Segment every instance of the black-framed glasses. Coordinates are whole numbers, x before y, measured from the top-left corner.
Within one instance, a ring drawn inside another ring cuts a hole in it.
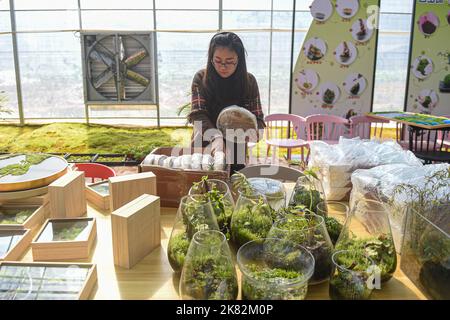
[[[238,60],[237,60],[233,62],[226,62],[224,63],[215,61],[213,58],[211,61],[213,65],[217,68],[220,68],[218,67],[223,66],[225,68],[233,67],[237,65],[238,64]]]

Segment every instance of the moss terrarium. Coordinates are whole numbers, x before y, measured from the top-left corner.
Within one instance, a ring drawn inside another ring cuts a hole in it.
[[[65,241],[81,241],[86,240],[89,234],[88,226],[94,222],[91,220],[81,221],[77,221],[69,219],[66,219],[68,221],[64,221],[65,219],[60,220],[50,220],[38,238],[37,242]]]
[[[6,165],[0,168],[0,178],[10,175],[14,176],[18,176],[25,175],[29,170],[31,166],[39,164],[45,160],[51,157],[51,155],[43,154],[10,154],[12,155],[1,156],[0,160],[5,160],[16,157],[20,156],[24,156],[24,159],[19,162]]]
[[[334,272],[330,279],[329,288],[329,294],[331,299],[336,300],[365,300],[369,299],[372,292],[372,286],[368,284],[374,264],[373,261],[360,251],[342,250],[334,253],[332,257]]]
[[[35,212],[38,207],[24,208],[19,208],[0,206],[0,225],[18,224],[22,224]]]
[[[303,300],[306,296],[308,288],[308,282],[314,271],[314,259],[310,252],[303,247],[296,245],[291,242],[280,239],[271,238],[255,240],[247,243],[240,248],[237,254],[237,259],[239,267],[242,273],[242,300]]]
[[[193,237],[192,242],[187,253],[182,271],[180,282],[180,295],[182,299],[209,300],[235,300],[238,295],[238,285],[236,271],[231,257],[231,253],[224,234],[216,230],[198,231]]]
[[[219,230],[219,229],[212,205],[208,198],[203,195],[192,195],[190,196],[186,196],[181,199],[176,218],[171,234],[168,245],[168,259],[172,269],[176,272],[181,272],[189,246],[193,236],[197,231],[208,230]]]
[[[200,182],[194,183],[189,191],[189,195],[198,194],[206,195],[209,199],[211,203],[221,232],[225,234],[228,241],[231,236],[230,224],[234,208],[234,202],[231,193],[227,184],[221,180],[209,179],[205,175]]]
[[[291,242],[294,244],[304,247],[311,252],[315,261],[314,273],[310,280],[310,284],[315,284],[320,283],[328,279],[332,272],[331,256],[334,249],[326,229],[324,219],[317,215],[308,213],[301,215],[289,215],[276,221],[268,234],[268,238],[276,238]]]
[[[318,179],[316,174],[312,171],[304,171],[307,173],[303,176],[298,178],[289,202],[289,206],[293,206],[302,205],[312,212],[316,213],[316,209],[318,204],[323,201],[326,200],[321,181]]]

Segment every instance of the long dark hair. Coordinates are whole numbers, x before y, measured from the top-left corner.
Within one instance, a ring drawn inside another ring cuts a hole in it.
[[[216,34],[211,40],[209,45],[207,66],[205,74],[203,79],[204,89],[203,95],[207,98],[211,113],[215,118],[224,106],[231,101],[242,106],[248,97],[249,87],[249,83],[246,62],[246,51],[240,38],[234,32],[222,32]],[[219,47],[225,47],[237,53],[238,59],[238,63],[235,72],[228,78],[224,79],[218,74],[212,62],[215,51]]]

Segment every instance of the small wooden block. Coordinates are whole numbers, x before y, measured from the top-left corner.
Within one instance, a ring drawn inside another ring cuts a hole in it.
[[[32,234],[30,229],[15,228],[17,229],[0,230],[0,261],[6,260],[11,261],[19,260],[25,252],[29,245],[32,239]],[[7,250],[4,253],[3,250]]]
[[[86,185],[86,197],[87,201],[91,203],[100,209],[109,211],[110,207],[110,194],[104,194],[97,191],[92,187],[106,183],[106,185],[109,190],[109,182],[107,181],[102,181],[95,183]]]
[[[66,174],[49,185],[50,207],[50,218],[71,218],[84,216],[87,211],[87,207],[85,191],[85,181],[84,172],[80,171],[73,171]]]
[[[111,212],[123,206],[133,200],[144,194],[153,195],[157,195],[156,184],[156,176],[151,172],[145,172],[147,173],[142,173],[113,177],[109,178],[110,202],[110,206]]]
[[[90,257],[91,250],[96,238],[96,222],[95,218],[77,218],[69,219],[49,219],[42,228],[36,238],[31,244],[33,259],[35,261],[57,261],[64,260],[87,259]],[[54,231],[57,223],[78,223],[76,222],[86,223],[85,227],[82,231],[82,239],[76,240],[61,240],[57,241],[51,240],[52,233],[47,235],[45,240],[42,239],[44,232],[49,232]],[[53,226],[49,226],[49,224],[53,224]]]
[[[160,245],[161,236],[160,227],[160,197],[145,194],[113,212],[111,216],[113,250],[114,260],[114,264],[124,268],[130,269],[143,258]]]

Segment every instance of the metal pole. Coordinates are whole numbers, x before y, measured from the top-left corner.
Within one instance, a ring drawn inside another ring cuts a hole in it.
[[[269,60],[269,74],[268,93],[268,114],[270,114],[271,108],[271,87],[272,67],[272,63],[273,39],[273,11],[274,7],[273,4],[273,0],[271,0],[271,10],[270,29],[270,41]]]
[[[296,7],[296,0],[293,0],[293,12],[292,27],[291,48],[291,54],[290,73],[289,94],[289,114],[293,113],[292,112],[292,93],[293,67],[294,61],[293,63],[294,57],[294,52],[295,32],[295,27]]]
[[[157,110],[157,127],[160,128],[160,114],[159,95],[159,86],[158,67],[157,42],[157,34],[156,29],[157,31],[156,12],[156,0],[153,0],[153,21],[154,29],[153,38],[154,54],[155,82],[155,98]]]
[[[22,93],[20,73],[20,67],[17,42],[16,27],[14,0],[9,0],[10,4],[10,15],[11,31],[13,50],[14,63],[16,80],[17,101],[18,105],[19,117],[20,124],[22,127],[25,123],[24,119],[23,104]]]

